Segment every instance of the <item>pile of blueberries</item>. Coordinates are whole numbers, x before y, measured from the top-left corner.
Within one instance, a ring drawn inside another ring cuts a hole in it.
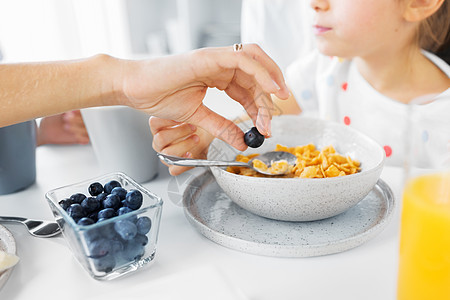
[[[88,250],[87,257],[91,259],[95,268],[99,272],[110,272],[117,266],[138,260],[143,256],[148,239],[147,235],[150,231],[152,223],[150,218],[146,216],[139,216],[134,214],[127,218],[121,218],[115,222],[109,222],[101,226],[95,226],[95,228],[83,230],[84,235]],[[97,181],[89,185],[88,191],[90,196],[80,193],[73,194],[68,198],[60,201],[59,204],[78,225],[88,226],[96,223],[100,223],[108,219],[118,216],[126,214],[139,209],[142,205],[143,201],[143,196],[141,192],[133,189],[129,191],[123,188],[118,181],[113,180],[103,185]]]

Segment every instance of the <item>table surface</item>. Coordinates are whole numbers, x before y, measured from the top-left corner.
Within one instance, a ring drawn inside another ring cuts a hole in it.
[[[174,201],[173,194],[182,193],[183,189],[182,183],[178,191],[169,191],[168,186],[172,178],[161,163],[158,177],[143,185],[165,199],[156,256],[151,266],[127,276],[107,282],[93,280],[74,258],[62,236],[46,239],[35,238],[28,234],[22,225],[4,224],[14,235],[17,245],[20,262],[14,269],[9,280],[0,292],[0,300],[55,299],[62,295],[64,299],[121,299],[120,293],[134,288],[136,299],[150,298],[152,289],[163,286],[168,290],[186,289],[186,281],[193,291],[211,290],[207,293],[222,293],[217,283],[221,281],[227,284],[222,290],[233,290],[245,299],[347,299],[384,300],[395,299],[398,256],[400,198],[402,181],[401,169],[385,167],[381,177],[392,188],[398,205],[391,221],[383,231],[362,245],[338,254],[306,258],[277,258],[247,254],[218,245],[202,236],[186,219],[182,207]],[[23,191],[13,194],[0,196],[0,215],[23,216],[38,219],[54,219],[44,196],[47,191],[57,187],[85,180],[101,174],[91,146],[44,146],[37,149],[37,179],[34,185]],[[218,295],[203,296],[200,292],[195,296],[186,292],[184,299],[218,299]],[[172,299],[160,292],[157,299]],[[171,278],[166,285],[160,284],[164,278]]]

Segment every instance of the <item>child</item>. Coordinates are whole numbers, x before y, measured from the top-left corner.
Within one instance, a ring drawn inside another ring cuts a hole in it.
[[[37,146],[49,144],[80,144],[84,145],[89,143],[89,137],[84,123],[79,110],[75,110],[64,113],[42,118],[39,123],[36,136],[37,140]]]
[[[365,133],[373,138],[384,147],[389,165],[403,162],[403,137],[408,103],[418,98],[450,97],[450,66],[436,56],[427,51],[440,51],[449,47],[450,16],[450,6],[447,0],[383,0],[363,1],[341,0],[313,0],[310,5],[315,12],[314,30],[318,52],[313,53],[293,63],[287,70],[287,82],[291,89],[293,96],[286,101],[275,100],[275,106],[280,114],[297,114],[301,112],[343,123]],[[212,138],[200,129],[170,121],[152,118],[150,124],[154,137],[154,150],[174,155],[204,158],[209,144]],[[171,166],[169,171],[174,175],[182,173],[186,168]]]

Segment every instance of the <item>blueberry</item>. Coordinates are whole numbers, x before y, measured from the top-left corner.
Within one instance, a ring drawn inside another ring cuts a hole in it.
[[[114,224],[112,223],[105,223],[107,224],[103,224],[97,228],[98,233],[100,237],[110,240],[110,241],[116,238],[120,238],[114,228]]]
[[[75,194],[74,194],[70,196],[70,200],[74,203],[82,204],[80,203],[87,197],[83,194],[81,193],[77,193]]]
[[[95,182],[91,184],[88,189],[89,194],[93,196],[96,196],[103,192],[103,188],[102,184],[98,182]]]
[[[67,209],[71,204],[73,204],[72,200],[71,200],[68,198],[64,199],[59,202],[59,204],[64,210],[68,210]]]
[[[91,213],[86,216],[91,219],[95,222],[99,221],[98,220],[98,213],[99,212],[95,211]]]
[[[112,252],[112,245],[111,241],[105,238],[101,238],[96,240],[95,240],[88,244],[88,253],[90,258],[98,258],[103,257]]]
[[[137,233],[137,229],[136,225],[132,222],[128,220],[120,220],[114,224],[114,228],[115,230],[123,240],[129,240],[133,239],[136,235]]]
[[[79,225],[88,226],[86,225],[91,225],[95,223],[94,220],[91,219],[87,217],[84,217],[80,219],[77,223]]]
[[[125,246],[124,247],[124,243],[118,239],[115,239],[111,241],[111,250],[113,254],[115,254],[119,253],[123,251]]]
[[[105,184],[104,188],[104,192],[108,194],[110,194],[112,190],[116,187],[121,187],[121,184],[117,181],[113,180]]]
[[[107,219],[111,218],[115,216],[115,210],[111,208],[107,208],[100,210],[97,217],[98,218],[98,222],[100,222],[100,219]]]
[[[111,192],[111,194],[118,195],[120,199],[121,200],[125,199],[127,192],[127,190],[121,187],[115,187]]]
[[[117,211],[117,215],[119,215],[119,216],[133,211],[133,210],[127,207],[120,207]]]
[[[119,196],[114,194],[109,194],[103,202],[103,207],[106,208],[111,208],[115,210],[116,210],[121,206],[121,202]]]
[[[145,216],[143,216],[138,219],[136,223],[137,231],[138,233],[143,235],[147,234],[150,230],[152,223],[151,224],[151,219]]]
[[[257,148],[261,146],[263,143],[265,139],[265,137],[261,134],[259,132],[256,128],[257,127],[253,127],[248,131],[246,132],[244,136],[244,140],[246,145],[253,148]]]
[[[143,202],[143,197],[141,192],[137,190],[130,190],[126,195],[125,202],[126,206],[133,210],[136,210],[140,208]]]
[[[123,252],[123,258],[127,261],[133,261],[138,260],[142,257],[145,252],[145,248],[144,247],[140,241],[132,240],[127,243]]]
[[[143,246],[147,245],[148,243],[148,237],[146,235],[138,234],[137,234],[133,241],[134,241],[139,244]]]
[[[105,200],[108,195],[109,194],[103,193],[100,194],[96,196],[97,201],[101,203]]]
[[[68,207],[67,212],[75,221],[77,221],[83,217],[85,216],[85,214],[84,210],[80,204],[76,203],[74,203]]]
[[[103,272],[107,273],[111,272],[114,268],[116,264],[115,258],[113,254],[98,258],[93,260],[95,269],[99,272]]]
[[[85,211],[88,214],[100,209],[101,207],[101,203],[94,197],[87,197],[89,198],[85,198],[81,203],[81,205]]]

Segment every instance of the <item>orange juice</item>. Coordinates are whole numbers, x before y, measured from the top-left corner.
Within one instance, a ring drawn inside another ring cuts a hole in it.
[[[440,174],[426,175],[412,179],[406,186],[404,191],[401,227],[399,271],[397,296],[399,300],[429,299],[438,300],[450,300],[450,173],[442,173]]]

